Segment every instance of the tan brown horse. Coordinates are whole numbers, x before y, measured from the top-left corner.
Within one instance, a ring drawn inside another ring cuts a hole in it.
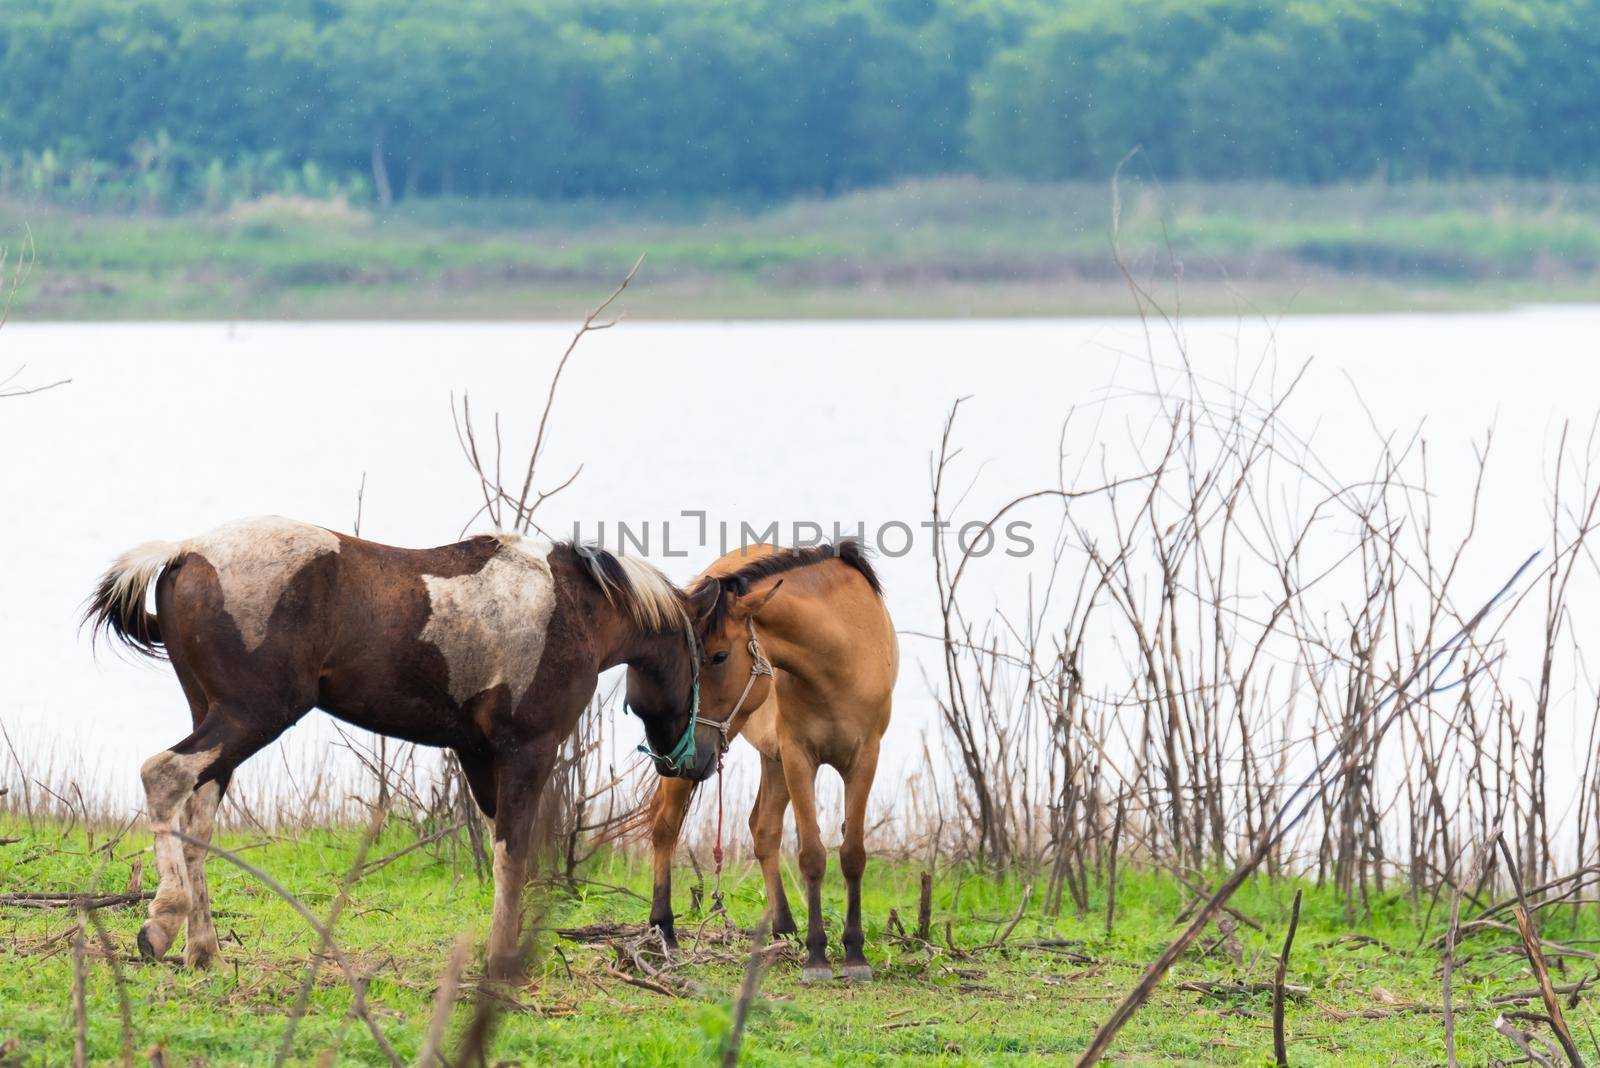
[[[379,733],[455,750],[479,808],[495,823],[495,898],[488,956],[490,974],[509,977],[519,969],[520,895],[526,880],[534,812],[562,740],[572,731],[594,692],[598,674],[614,664],[628,664],[627,702],[643,722],[648,751],[660,772],[702,780],[716,768],[722,724],[697,715],[695,642],[682,593],[649,565],[584,546],[493,535],[422,551],[379,545],[283,518],[250,519],[177,543],[151,543],[121,556],[104,575],[88,608],[87,623],[140,653],[170,660],[191,710],[193,733],[143,763],[142,773],[160,883],[137,943],[145,958],[161,958],[187,919],[186,964],[203,967],[217,952],[204,875],[212,819],[235,768],[314,708]],[[153,588],[156,612],[144,606]]]
[[[845,782],[845,821],[839,862],[848,888],[841,975],[857,980],[872,977],[863,951],[860,903],[866,813],[882,736],[889,723],[898,663],[898,644],[876,575],[857,542],[843,541],[833,545],[786,551],[763,545],[731,553],[712,564],[688,591],[702,652],[701,707],[706,718],[725,724],[728,737],[742,732],[761,753],[761,779],[749,824],[767,888],[769,917],[775,934],[796,931],[782,884],[779,855],[785,809],[793,804],[808,911],[806,981],[831,978],[820,892],[827,859],[816,812],[814,781],[820,765],[835,767]],[[661,780],[651,816],[655,885],[651,921],[673,942],[670,866],[693,784]]]

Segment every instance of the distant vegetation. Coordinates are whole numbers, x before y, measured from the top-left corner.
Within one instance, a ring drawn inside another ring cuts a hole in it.
[[[1106,183],[1038,184],[996,179],[944,178],[764,207],[631,202],[426,199],[379,209],[305,198],[267,197],[214,212],[125,216],[0,200],[0,216],[29,220],[39,265],[17,299],[22,318],[523,318],[579,316],[619,280],[642,252],[648,259],[626,302],[636,318],[1056,315],[1127,313],[1130,295],[1111,252],[1111,191]],[[1156,184],[1125,179],[1121,187],[1121,244],[1128,267],[1165,297],[1181,282],[1184,307],[1193,312],[1439,309],[1595,298],[1600,283],[1600,185],[1521,182],[1304,187],[1277,183]]]
[[[7,0],[0,24],[0,195],[127,208],[218,207],[270,193],[386,203],[416,197],[769,199],[823,195],[934,174],[974,172],[1036,180],[1103,179],[1130,147],[1142,145],[1148,171],[1164,178],[1268,179],[1298,183],[1487,176],[1583,179],[1600,173],[1600,0],[1355,0],[1337,5],[1236,0],[807,0]]]

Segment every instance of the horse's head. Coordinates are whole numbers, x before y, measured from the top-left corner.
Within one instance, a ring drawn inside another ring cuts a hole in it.
[[[703,578],[690,592],[690,610],[700,650],[700,719],[716,726],[719,744],[726,748],[727,741],[739,733],[751,714],[767,700],[773,683],[773,668],[763,652],[756,630],[760,613],[781,588],[784,580],[754,591],[741,575]]]
[[[704,722],[700,714],[700,689],[696,677],[696,650],[688,634],[680,636],[671,660],[676,669],[658,674],[631,666],[627,674],[626,707],[642,721],[647,742],[638,749],[650,757],[658,773],[665,777],[679,777],[698,782],[709,778],[718,768],[722,739],[715,725]]]

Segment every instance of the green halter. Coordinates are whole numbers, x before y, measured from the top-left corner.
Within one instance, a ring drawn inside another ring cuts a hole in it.
[[[637,747],[637,751],[650,757],[657,762],[665,765],[673,771],[682,771],[693,766],[696,753],[695,728],[698,721],[699,699],[699,684],[697,680],[692,686],[692,701],[688,725],[682,737],[670,753],[663,755],[656,752],[651,746],[648,739]],[[624,710],[631,712],[625,701]]]

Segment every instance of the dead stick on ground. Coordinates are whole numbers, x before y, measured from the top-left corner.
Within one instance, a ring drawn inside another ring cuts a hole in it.
[[[1352,734],[1349,730],[1291,793],[1264,828],[1259,843],[1202,906],[1187,928],[1150,964],[1140,982],[1125,996],[1095,1035],[1077,1062],[1079,1068],[1090,1068],[1103,1058],[1118,1032],[1136,1014],[1181,955],[1193,944],[1218,912],[1285,836],[1315,808],[1333,783],[1339,780],[1348,768],[1330,768],[1347,747]],[[1500,589],[1433,654],[1418,664],[1371,709],[1374,715],[1386,704],[1393,704],[1382,721],[1372,728],[1366,744],[1376,746],[1396,720],[1422,698],[1435,692],[1471,635],[1541,554],[1531,554]],[[1420,679],[1428,682],[1416,695],[1404,697]]]
[[[176,838],[185,843],[196,846],[223,858],[255,878],[289,904],[314,931],[325,939],[326,949],[334,956],[353,992],[352,1012],[362,1020],[372,1035],[376,1044],[395,1068],[403,1068],[404,1064],[372,1017],[366,1003],[365,995],[366,983],[357,974],[347,958],[333,940],[331,934],[311,911],[294,895],[268,875],[231,852],[208,842],[203,842],[178,831],[168,831]]]
[[[1564,1017],[1559,998],[1554,989],[1540,946],[1540,941],[1533,928],[1518,870],[1512,858],[1502,832],[1497,837],[1498,846],[1507,865],[1518,897],[1518,904],[1513,907],[1513,913],[1531,967],[1538,983],[1541,995],[1553,1028],[1566,1056],[1574,1068],[1582,1068],[1583,1061]]]
[[[1273,988],[1273,1031],[1276,1062],[1279,1068],[1287,1068],[1288,1063],[1285,1030],[1285,990],[1288,962],[1299,919],[1302,897],[1302,892],[1297,889],[1294,897],[1289,924],[1282,952],[1277,963]]]
[[[751,951],[746,963],[745,972],[738,999],[735,1005],[731,1029],[724,1047],[722,1062],[723,1068],[736,1068],[749,1011],[758,990],[767,959],[765,952],[768,930],[767,920],[763,916],[754,933]]]
[[[1503,1015],[1496,1017],[1495,1028],[1518,1048],[1523,1054],[1527,1062],[1542,1068],[1554,1068],[1550,1060],[1533,1049],[1527,1036]]]

